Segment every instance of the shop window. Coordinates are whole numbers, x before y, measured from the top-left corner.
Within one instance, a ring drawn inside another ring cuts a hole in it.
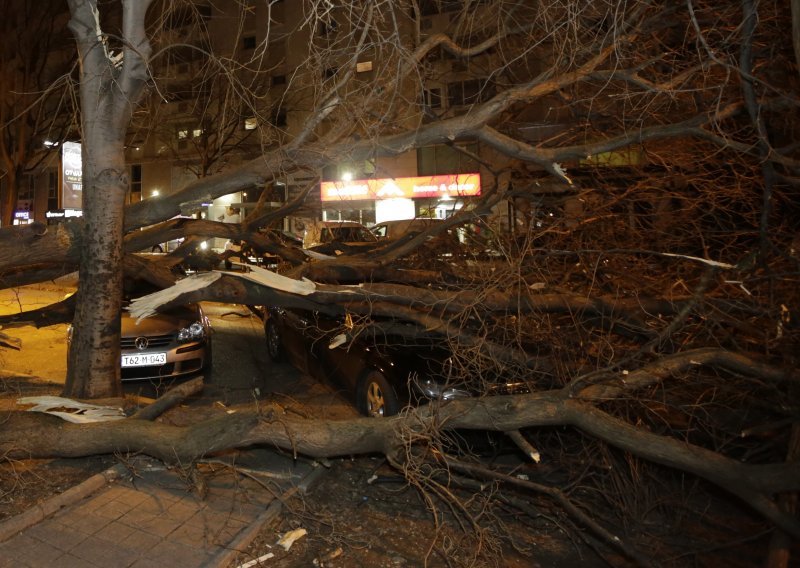
[[[418,175],[440,175],[449,174],[470,173],[479,171],[480,167],[477,161],[456,148],[445,145],[422,147],[417,150],[417,162]],[[468,152],[478,155],[478,144],[469,144],[459,147]]]

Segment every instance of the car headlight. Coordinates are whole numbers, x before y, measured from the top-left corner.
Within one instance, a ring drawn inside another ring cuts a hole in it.
[[[412,384],[418,392],[428,399],[448,401],[453,399],[469,397],[470,393],[463,389],[450,386],[438,382],[432,379],[428,378],[412,377]]]
[[[205,335],[205,330],[203,326],[200,322],[195,322],[187,327],[181,329],[178,333],[178,341],[193,341],[202,339]]]

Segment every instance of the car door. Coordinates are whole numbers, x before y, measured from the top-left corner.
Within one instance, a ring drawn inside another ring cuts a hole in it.
[[[280,332],[287,357],[292,365],[309,374],[311,368],[309,356],[313,342],[310,336],[312,324],[312,312],[305,310],[280,309]]]

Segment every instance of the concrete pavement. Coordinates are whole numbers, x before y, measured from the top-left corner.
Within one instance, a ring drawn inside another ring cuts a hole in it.
[[[149,567],[227,567],[257,534],[261,526],[280,512],[282,498],[310,484],[321,470],[303,462],[295,462],[267,449],[241,453],[238,464],[240,475],[223,465],[203,466],[206,492],[203,498],[181,472],[166,469],[161,462],[140,457],[118,466],[18,516],[0,523],[0,567]],[[249,360],[262,355],[263,335],[260,322],[241,307],[211,304],[208,311],[214,322],[214,371],[205,395],[228,406],[252,401],[255,388],[272,391],[277,387],[265,383],[265,362]],[[13,329],[14,334],[23,337],[22,350],[4,353],[4,367],[13,372],[34,373],[59,383],[63,380],[66,357],[66,325],[40,331],[29,326]],[[7,298],[0,296],[0,314],[45,305],[64,297],[62,287],[30,287]],[[211,411],[201,405],[183,411],[194,419]],[[287,384],[297,384],[294,370]],[[53,366],[42,371],[46,362]]]
[[[79,568],[110,567],[153,568],[166,566],[171,568],[226,567],[247,548],[263,524],[275,517],[281,511],[282,501],[298,491],[305,491],[321,472],[321,468],[266,450],[258,450],[242,463],[236,464],[240,472],[219,462],[204,465],[198,482],[191,482],[180,472],[148,458],[137,458],[125,466],[119,465],[76,488],[71,497],[50,505],[46,504],[0,524],[0,567],[42,567]]]

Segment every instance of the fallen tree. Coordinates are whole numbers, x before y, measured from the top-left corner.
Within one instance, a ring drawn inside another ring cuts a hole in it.
[[[397,469],[405,470],[409,456],[427,453],[423,446],[431,445],[432,431],[469,430],[477,429],[510,432],[537,427],[575,426],[586,434],[645,459],[707,479],[737,497],[791,535],[800,538],[800,522],[777,505],[773,495],[800,490],[800,463],[746,464],[692,444],[628,424],[598,408],[596,403],[626,396],[665,380],[687,367],[702,365],[738,372],[756,373],[761,380],[794,381],[798,378],[716,349],[672,356],[628,374],[625,381],[610,385],[591,385],[579,390],[566,388],[523,395],[489,397],[422,406],[390,419],[378,420],[368,418],[346,421],[327,421],[293,417],[276,406],[249,413],[227,414],[188,426],[174,426],[142,420],[143,415],[125,420],[73,425],[53,416],[23,412],[4,413],[0,433],[0,453],[11,459],[141,453],[175,464],[185,464],[236,448],[265,445],[316,458],[360,454],[383,453]],[[163,407],[175,402],[164,400]],[[146,418],[156,417],[150,411]]]
[[[356,421],[347,424],[298,420],[273,408],[267,413],[228,417],[184,428],[137,421],[79,427],[21,413],[5,415],[0,448],[9,458],[136,451],[183,463],[243,445],[265,444],[316,457],[374,451],[387,455],[412,484],[441,497],[455,472],[490,481],[501,475],[504,490],[525,485],[506,471],[446,455],[456,432],[465,429],[505,431],[526,454],[545,456],[525,490],[547,492],[574,516],[586,510],[609,526],[649,526],[650,514],[680,524],[670,509],[698,512],[689,504],[703,478],[735,495],[763,517],[796,537],[798,522],[775,505],[796,489],[796,466],[785,464],[797,425],[798,295],[796,96],[795,62],[775,38],[786,34],[786,6],[760,4],[756,20],[750,3],[642,2],[617,10],[579,2],[550,10],[525,2],[498,2],[496,26],[470,27],[469,10],[452,14],[453,34],[422,34],[418,2],[412,44],[397,46],[395,63],[352,99],[347,89],[355,71],[345,66],[332,82],[318,84],[307,121],[295,138],[260,148],[258,155],[220,174],[192,181],[176,192],[125,207],[119,269],[165,288],[179,278],[179,286],[139,303],[145,313],[199,300],[302,308],[359,317],[345,335],[399,333],[438,339],[459,354],[461,379],[479,382],[497,374],[528,384],[533,394],[427,405],[386,422]],[[269,230],[305,205],[323,167],[347,162],[372,164],[430,146],[445,147],[481,166],[485,193],[466,210],[424,233],[361,253],[315,259],[270,237]],[[40,282],[77,269],[86,238],[81,221],[52,228],[38,224],[0,229],[0,270],[8,287]],[[283,286],[218,272],[180,280],[197,242],[206,237],[241,239],[282,259]],[[509,57],[490,73],[502,79],[459,110],[439,112],[405,94],[404,81],[413,81],[415,93],[438,87],[427,79],[442,59],[469,66],[490,52]],[[200,203],[237,191],[264,188],[295,171],[315,178],[277,211],[260,208],[237,225],[170,217],[197,212]],[[477,247],[437,248],[435,239],[491,211],[506,222]],[[71,321],[72,300],[34,313],[2,317],[3,326]],[[352,62],[367,51],[361,40],[372,32],[375,12],[357,4],[349,13],[366,15],[353,23]],[[185,237],[180,250],[159,258],[138,255],[157,243]],[[387,3],[399,17],[408,17],[408,5]],[[105,385],[109,378],[90,374],[77,379]],[[588,505],[569,506],[579,494]],[[264,140],[275,133],[265,125]]]

